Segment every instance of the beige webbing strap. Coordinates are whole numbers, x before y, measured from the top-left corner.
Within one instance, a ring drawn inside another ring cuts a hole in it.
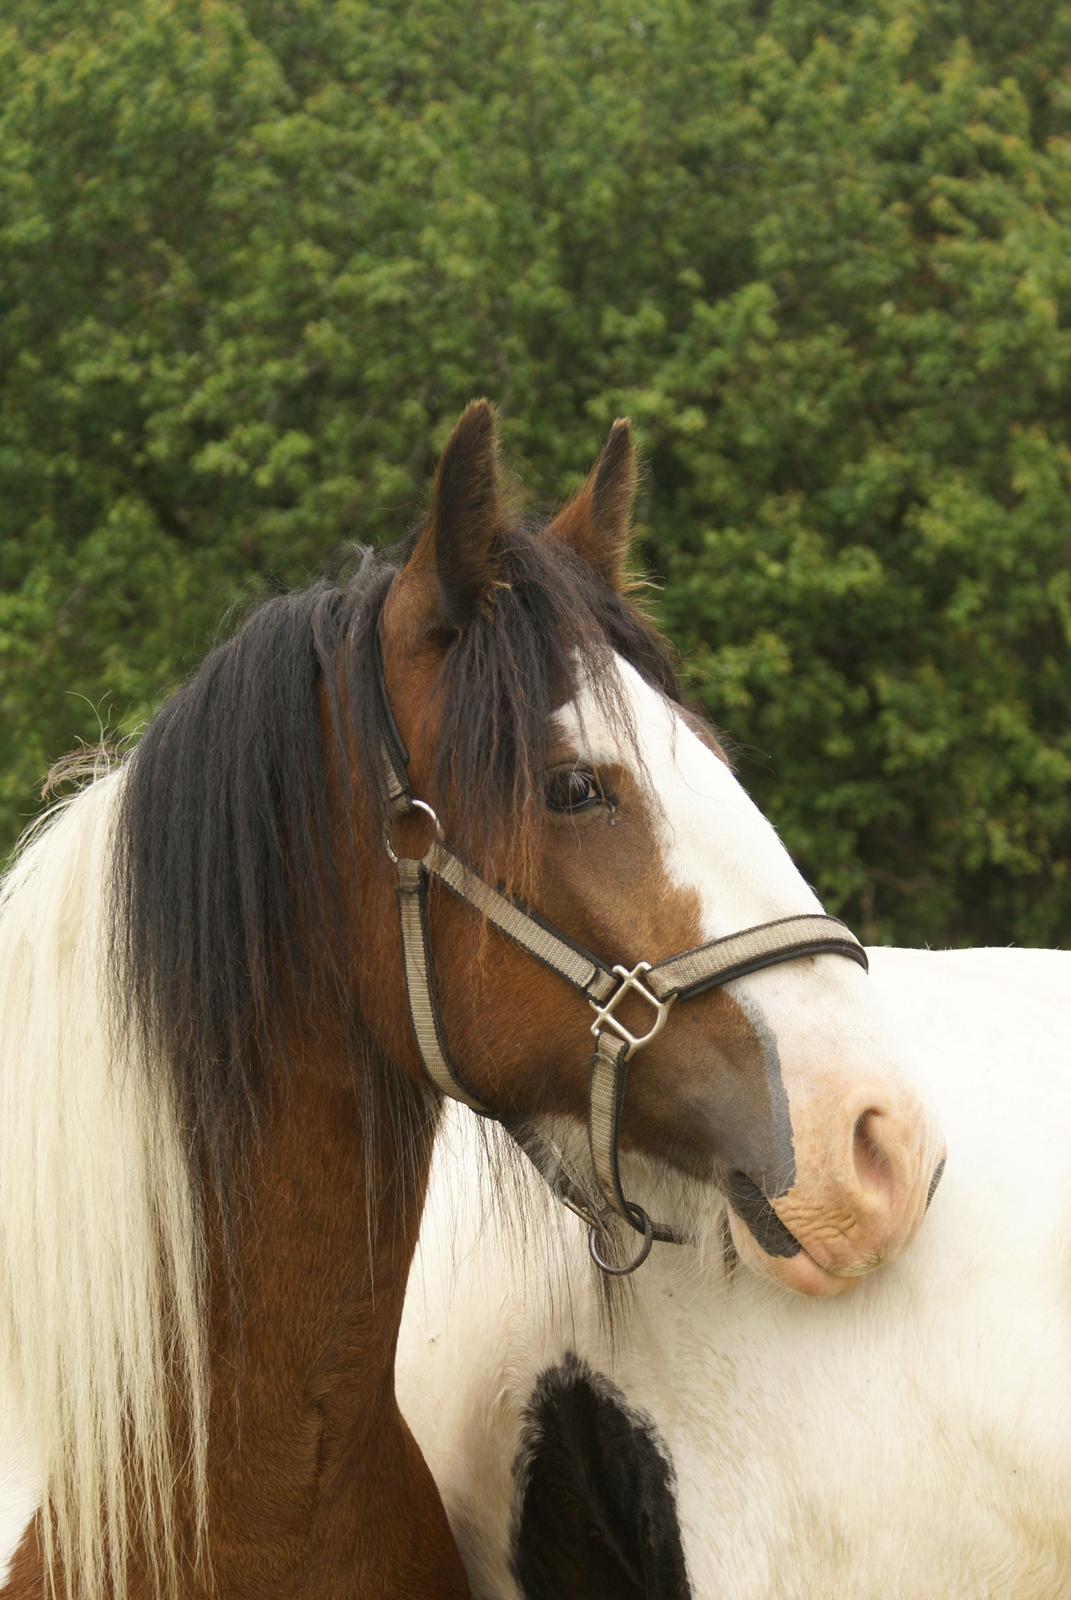
[[[391,821],[410,809],[411,797],[407,783],[393,758],[386,742],[380,744],[380,757],[381,779],[386,805],[386,821]]]
[[[863,947],[848,927],[838,920],[820,913],[782,919],[723,938],[655,966],[647,973],[645,981],[652,992],[661,999],[722,984],[771,964],[771,958],[782,961],[809,954],[835,953],[848,956],[866,969],[868,962]]]
[[[523,908],[487,884],[441,841],[435,840],[423,858],[426,869],[519,945],[592,999],[599,1002],[607,998],[617,984],[613,974],[547,928]]]
[[[604,1031],[599,1034],[591,1067],[589,1105],[589,1146],[594,1173],[600,1190],[609,1205],[621,1216],[628,1218],[617,1167],[618,1126],[623,1095],[623,1076],[627,1070],[627,1046],[625,1040]]]
[[[460,1101],[475,1111],[484,1113],[485,1109],[467,1090],[451,1069],[440,1033],[429,958],[426,904],[426,876],[421,862],[404,858],[397,861],[399,911],[408,1003],[414,1034],[426,1073],[441,1093]]]
[[[621,1184],[619,1168],[619,1138],[628,1068],[629,1045],[627,1041],[603,1029],[596,1037],[596,1048],[590,1071],[588,1136],[591,1161],[598,1188],[610,1209],[635,1229],[663,1242],[680,1242],[680,1235],[669,1226],[653,1223],[641,1209],[627,1201]],[[597,1226],[606,1220],[602,1218],[588,1220]]]

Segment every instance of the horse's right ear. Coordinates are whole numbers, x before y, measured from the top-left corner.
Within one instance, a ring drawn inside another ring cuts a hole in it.
[[[550,524],[549,533],[569,544],[594,568],[613,589],[622,592],[628,587],[626,563],[631,537],[631,520],[637,480],[636,460],[629,418],[621,418],[614,423],[607,441],[581,490],[558,514]]]
[[[441,455],[426,521],[413,552],[400,577],[407,583],[417,578],[431,613],[430,624],[447,629],[460,629],[475,616],[497,583],[498,542],[506,521],[498,476],[497,430],[494,409],[486,399],[472,401],[458,421]]]

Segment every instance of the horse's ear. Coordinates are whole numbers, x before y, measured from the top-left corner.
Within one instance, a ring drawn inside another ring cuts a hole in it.
[[[453,629],[463,627],[477,612],[497,581],[497,545],[505,520],[498,476],[497,430],[494,409],[486,399],[472,401],[458,421],[441,455],[426,521],[404,575],[425,577],[435,612],[435,625]]]
[[[631,537],[631,518],[637,479],[637,470],[630,421],[625,418],[615,421],[608,438],[583,487],[552,521],[548,532],[568,543],[616,590],[621,591],[627,586],[625,564]]]

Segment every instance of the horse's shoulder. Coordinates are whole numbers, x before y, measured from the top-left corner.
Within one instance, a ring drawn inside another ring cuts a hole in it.
[[[874,946],[867,949],[872,975],[883,990],[903,995],[915,993],[925,996],[941,992],[954,998],[973,992],[996,990],[1013,997],[1021,996],[1044,1006],[1067,994],[1071,978],[1071,950],[1025,947],[975,947],[959,949],[926,949]]]

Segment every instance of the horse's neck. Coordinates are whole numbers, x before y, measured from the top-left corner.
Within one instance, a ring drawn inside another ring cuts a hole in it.
[[[386,1600],[419,1594],[433,1600],[467,1600],[469,1593],[435,1486],[394,1400],[394,1356],[405,1288],[426,1188],[433,1130],[430,1111],[411,1149],[380,1151],[369,1171],[358,1103],[385,1134],[395,1126],[394,1108],[359,1096],[340,1053],[322,1045],[295,1056],[279,1083],[231,1230],[233,1249],[210,1248],[209,1341],[211,1383],[208,1477],[208,1575],[189,1576],[180,1600]],[[39,1538],[34,1524],[15,1557],[2,1600],[41,1600],[44,1590]],[[128,1600],[156,1600],[157,1587],[135,1553]]]
[[[268,1594],[316,1597],[465,1594],[436,1491],[397,1409],[394,1392],[394,1355],[406,1283],[418,1231],[430,1156],[431,1128],[415,1150],[373,1153],[374,1170],[366,1170],[366,1145],[348,1066],[334,1053],[315,1050],[278,1090],[256,1165],[247,1215],[239,1220],[238,1316],[223,1253],[213,1263],[209,1501],[210,1551],[218,1593],[236,1599]],[[391,1108],[365,1102],[365,1110],[384,1131],[392,1128]],[[446,1576],[437,1579],[421,1565],[427,1548]]]

